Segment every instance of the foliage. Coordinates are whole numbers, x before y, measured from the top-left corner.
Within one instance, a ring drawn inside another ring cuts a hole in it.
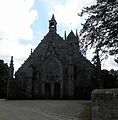
[[[117,88],[118,86],[118,82],[116,81],[118,81],[116,77],[116,75],[115,77],[112,73],[111,75],[111,71],[106,70],[102,70],[101,73],[101,80],[102,78],[104,88],[108,88],[106,89],[111,88]],[[114,71],[114,70],[113,69],[113,71]]]
[[[1,60],[0,61],[0,98],[2,98],[6,96],[7,89],[7,85],[8,73],[8,65],[3,62],[5,61]]]
[[[81,42],[84,44],[83,49],[87,50],[86,49],[89,45],[94,48],[98,50],[99,51],[101,51],[101,55],[106,55],[106,56],[110,55],[114,55],[117,56],[118,54],[118,0],[97,0],[97,2],[96,4],[91,6],[92,7],[87,7],[82,10],[81,15],[88,14],[88,17],[80,33],[80,34],[82,38]],[[118,58],[116,57],[115,61],[118,61]]]

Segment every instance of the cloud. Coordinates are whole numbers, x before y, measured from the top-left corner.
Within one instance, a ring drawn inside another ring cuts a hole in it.
[[[50,1],[50,0],[49,1],[51,2],[48,4],[52,4],[48,6],[52,6],[50,8],[49,14],[55,13],[56,18],[58,22],[60,25],[61,26],[67,27],[68,28],[75,29],[79,27],[81,27],[81,22],[85,21],[83,20],[85,19],[80,17],[76,14],[80,12],[81,12],[82,8],[88,6],[89,6],[96,3],[96,0],[66,0],[62,3],[63,2],[59,2],[55,0]]]
[[[33,0],[0,0],[0,57],[4,58],[13,55],[16,60],[17,60],[20,58],[26,58],[27,55],[28,57],[29,52],[28,54],[29,50],[34,46],[30,44],[33,39],[33,35],[32,26],[34,22],[37,18],[37,11],[33,9],[33,6],[35,1]],[[27,44],[25,45],[20,44],[20,40],[22,39],[27,40]],[[18,67],[20,66],[16,66],[16,70]]]
[[[39,34],[41,34],[40,29],[35,28],[34,32],[32,27],[33,26],[35,21],[38,20],[38,16],[39,16],[36,9],[34,9],[34,5],[37,0],[0,0],[0,59],[5,59],[7,63],[8,62],[10,61],[10,56],[14,55],[15,67],[15,71],[23,62],[23,60],[26,60],[30,53],[30,49],[33,48],[33,49],[36,47],[35,44],[38,44]],[[84,20],[86,18],[81,18],[76,14],[82,11],[80,10],[84,7],[89,6],[96,3],[96,0],[48,0],[39,0],[44,6],[46,10],[45,13],[47,12],[49,18],[50,20],[51,15],[54,13],[60,29],[61,32],[63,28],[64,30],[68,30],[72,29],[75,30],[76,28],[81,29],[81,24]],[[106,65],[108,69],[110,65],[115,66],[117,65],[113,64],[111,59],[110,58],[108,65]],[[41,15],[45,11],[41,11],[40,4],[38,10],[38,12],[39,10]],[[37,26],[38,22],[37,23],[35,27]],[[32,40],[36,39],[35,40],[35,41]],[[38,31],[35,30],[37,29]],[[42,36],[44,35],[39,35]]]
[[[108,59],[104,60],[102,64],[102,69],[103,69],[112,70],[110,69],[118,70],[118,64],[114,61],[114,57],[113,56],[109,56]]]
[[[92,6],[90,5],[96,4],[96,0],[65,0],[65,3],[62,4],[60,1],[60,3],[55,0],[52,0],[52,3],[50,1],[51,7],[53,6],[53,9],[52,7],[49,13],[51,15],[53,13],[55,13],[56,19],[58,21],[59,25],[68,28],[66,29],[70,29],[70,28],[74,30],[78,28],[80,30],[82,28],[81,23],[84,23],[85,22],[85,18],[87,18],[87,16],[81,17],[78,16],[77,13],[80,13],[83,7]],[[111,55],[108,59],[102,62],[102,69],[107,69],[109,70],[113,68],[114,69],[118,69],[118,64],[114,62],[114,57],[111,57]],[[93,56],[93,50],[89,50],[87,53],[87,57],[90,61]]]

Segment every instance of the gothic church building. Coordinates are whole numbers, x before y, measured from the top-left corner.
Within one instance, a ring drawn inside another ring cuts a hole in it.
[[[11,59],[9,77],[8,84],[7,99],[78,99],[85,98],[88,96],[90,97],[91,92],[94,88],[93,81],[95,70],[95,66],[92,64],[81,54],[79,46],[79,39],[77,34],[75,35],[72,30],[67,37],[66,33],[64,38],[60,37],[57,33],[57,23],[55,19],[54,14],[51,19],[50,21],[49,19],[49,31],[43,39],[29,57],[22,65],[15,74],[15,78],[13,78],[13,73],[14,69],[13,64],[13,56]]]

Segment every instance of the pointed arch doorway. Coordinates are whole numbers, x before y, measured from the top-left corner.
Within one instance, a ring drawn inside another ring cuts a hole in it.
[[[60,99],[60,95],[61,94],[60,90],[61,92],[60,83],[55,83],[54,88],[54,95],[55,99]]]
[[[51,97],[51,87],[50,83],[46,83],[45,86],[45,97],[46,99],[50,99]]]

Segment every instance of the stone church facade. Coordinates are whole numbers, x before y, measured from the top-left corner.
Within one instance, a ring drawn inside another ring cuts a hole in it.
[[[14,72],[13,63],[13,56],[11,59],[9,76],[7,98],[10,99],[78,99],[84,97],[90,96],[91,92],[92,91],[94,87],[93,80],[95,72],[95,67],[81,54],[79,46],[79,38],[77,34],[75,35],[72,30],[67,37],[65,32],[65,38],[60,37],[57,33],[57,23],[55,19],[54,14],[51,19],[50,21],[49,19],[49,31],[44,38],[39,44],[26,61],[22,65],[15,74],[15,78],[13,78],[13,70]]]

